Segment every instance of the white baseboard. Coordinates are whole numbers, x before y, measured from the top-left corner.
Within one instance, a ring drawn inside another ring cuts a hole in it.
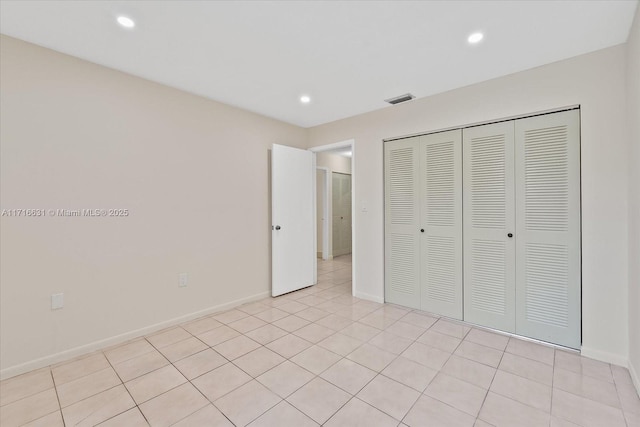
[[[613,364],[620,366],[626,367],[630,364],[628,358],[615,353],[611,353],[583,346],[581,348],[581,356],[587,357],[601,361]]]
[[[211,307],[151,325],[142,328],[73,348],[17,365],[0,370],[0,379],[2,380],[34,370],[75,358],[94,351],[103,349],[112,346],[152,333],[156,331],[214,313],[236,307],[243,304],[265,298],[271,295],[271,291],[267,291],[247,297]]]
[[[355,290],[353,296],[378,303],[384,303],[384,299],[385,298],[374,295],[356,291]]]

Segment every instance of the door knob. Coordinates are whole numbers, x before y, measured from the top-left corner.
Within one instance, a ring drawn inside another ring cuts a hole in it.
[[[276,225],[275,228],[275,230],[279,230],[282,228],[278,225]]]
[[[512,233],[508,233],[507,235],[510,239],[511,237],[512,239],[513,235]]]
[[[420,229],[420,230],[423,234],[425,230],[424,229]]]

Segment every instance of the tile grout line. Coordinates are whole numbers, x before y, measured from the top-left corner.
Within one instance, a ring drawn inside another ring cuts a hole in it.
[[[126,386],[120,375],[117,371],[114,366],[104,352],[102,352],[103,356],[107,361],[112,369],[118,377],[121,382],[121,384],[133,402],[135,406],[133,407],[135,408],[139,411],[142,416],[149,426],[150,424],[146,416],[139,407],[138,403],[136,401],[131,394],[129,390]],[[121,413],[102,421],[100,424],[101,424],[125,412],[133,408],[129,408]],[[146,342],[146,338],[144,338],[145,340]],[[117,387],[116,385],[114,388]]]
[[[255,377],[238,366],[231,360],[232,361],[228,361],[244,372],[252,378],[252,381],[255,381],[262,386],[266,388],[272,393],[277,396],[280,400],[274,405],[265,410],[265,411],[249,422],[252,422],[264,415],[267,412],[279,404],[284,401],[288,403],[290,405],[295,408],[295,406],[287,400],[286,399],[292,395],[307,384],[315,379],[320,377],[319,375],[315,375],[308,381],[289,394],[286,398],[282,398],[282,397],[275,393],[263,384]],[[283,364],[287,361],[294,364],[304,370],[308,372],[305,368],[290,360],[292,358],[305,351],[307,350],[305,349],[293,355],[289,358],[287,358],[279,364],[260,374],[259,376]],[[249,383],[250,381],[238,387],[219,397],[216,400],[220,399],[241,387]],[[299,317],[294,315],[296,314],[294,313],[287,313],[290,315],[286,317],[292,316]],[[272,351],[274,350],[269,349],[264,345],[261,344],[261,347],[267,348],[268,350]],[[308,415],[296,408],[296,409],[309,418]],[[313,344],[309,347],[307,347],[307,349],[312,347],[318,343],[310,343]],[[296,335],[292,333],[296,331],[295,330],[291,332],[290,331],[289,335]],[[332,337],[334,335],[338,332],[337,331],[333,331]],[[305,326],[295,329],[297,330],[301,329]],[[237,358],[243,357],[245,355],[242,355]],[[310,322],[309,324],[316,323],[314,322]],[[305,339],[301,337],[297,337],[302,339],[304,340]],[[271,322],[267,324],[273,324],[273,322]],[[284,356],[280,354],[279,356],[284,357]],[[210,402],[214,405],[215,406],[214,402]],[[292,300],[296,302],[298,301],[296,300]],[[251,352],[249,352],[245,354],[249,354]],[[302,310],[298,310],[300,311],[304,310],[303,308]],[[299,304],[303,304],[305,303],[301,303]],[[327,349],[327,351],[331,351],[329,350]],[[285,303],[286,304],[281,304],[283,305],[287,304]],[[278,354],[277,352],[274,353]],[[220,410],[219,407],[218,410]]]
[[[369,343],[371,340],[378,336],[382,333],[386,332],[388,328],[399,322],[399,321],[407,315],[413,312],[413,310],[408,310],[404,315],[397,319],[386,328],[382,330],[368,341],[367,340],[366,344],[372,345],[377,348],[388,353],[392,354],[396,357],[388,363],[370,380],[361,388],[353,395],[353,398],[357,398],[357,394],[358,394],[380,375],[402,385],[411,388],[412,390],[416,390],[411,387],[410,387],[405,384],[401,383],[398,381],[383,374],[383,371],[395,361],[400,357],[401,357],[403,352],[412,345],[412,344],[417,342],[417,338],[413,340],[411,344],[404,349],[403,351],[398,354],[392,353],[386,350]],[[401,423],[402,423],[407,414],[411,411],[417,402],[423,394],[423,392],[419,392],[419,395],[405,414],[402,418],[403,419],[397,420]],[[385,414],[389,416],[393,419],[397,419],[390,414],[389,414],[383,411],[382,409],[374,407],[374,408]],[[358,399],[362,401],[366,404],[372,407],[373,407],[373,406],[359,398]],[[425,388],[426,391],[426,389],[433,379],[434,378],[432,378]],[[430,327],[426,329],[425,328],[425,332],[430,329]],[[436,320],[431,326],[437,322]],[[358,363],[359,362],[353,361],[354,363]],[[419,335],[422,336],[424,332]],[[378,310],[375,310],[373,313]],[[435,377],[437,374],[433,376]]]
[[[623,421],[624,419],[626,427],[631,427],[627,418],[626,413],[622,404],[622,401],[620,397],[620,391],[618,387],[618,382],[617,382],[615,377],[613,374],[613,370],[611,369],[611,365],[609,365],[609,367],[611,371],[612,377],[614,381],[614,385],[616,392],[617,397],[620,404],[620,408],[623,416]]]
[[[174,363],[169,360],[154,344],[147,340],[151,346],[163,356],[169,363],[171,365],[185,378],[186,382],[178,385],[164,392],[159,394],[148,400],[146,401],[150,401],[171,391],[183,385],[188,383],[199,393],[204,397],[207,402],[208,402],[218,410],[224,417],[228,419],[228,417],[221,411],[215,405],[211,400],[209,400],[207,396],[194,384],[193,384],[192,380],[188,379],[177,367],[175,367]],[[172,425],[177,423],[183,420],[199,411],[205,407],[206,407],[206,405],[201,408],[199,408],[195,411],[189,414],[178,420],[174,423]],[[212,347],[205,343],[196,336],[187,331],[183,328],[180,329],[182,329],[193,337],[194,337],[205,344],[210,349],[214,351],[215,351]],[[232,362],[225,357],[221,355],[219,356],[223,357],[228,362],[220,366],[223,366],[227,364]],[[228,325],[220,321],[221,325],[227,326]],[[203,373],[203,374],[193,379],[199,378],[201,376],[206,374],[207,373]],[[205,352],[206,349],[201,350]],[[217,313],[220,314],[225,313],[223,312],[221,313]],[[176,326],[180,328],[180,325]],[[211,330],[216,329],[215,327]],[[227,339],[226,341],[222,341],[224,342],[228,341]],[[189,338],[185,338],[185,340],[187,339]],[[218,368],[214,368],[214,370],[216,369]],[[229,340],[232,339],[231,337]],[[177,341],[179,342],[183,341],[181,340],[182,341]],[[140,412],[142,413],[141,409]],[[232,310],[227,310],[230,311]],[[193,353],[196,354],[198,353]],[[157,368],[160,369],[162,368]],[[151,371],[154,372],[156,371]],[[143,415],[144,417],[144,412]],[[146,420],[146,415],[145,418]]]
[[[58,402],[58,406],[61,418],[63,422],[63,426],[67,424],[65,422],[61,404],[56,384],[55,378],[53,374],[53,370],[50,365],[49,367],[49,373],[50,373],[53,385],[53,388],[56,394],[56,398]],[[39,419],[44,417],[42,417],[38,418]],[[45,415],[46,416],[50,414]],[[37,421],[37,419],[36,420],[33,421]]]
[[[322,374],[330,369],[335,365],[347,357],[337,353],[336,353],[331,350],[326,348],[319,345],[319,343],[339,333],[339,332],[355,323],[353,320],[352,323],[341,329],[337,331],[330,328],[333,332],[330,336],[325,338],[321,340],[317,343],[312,343],[312,345],[306,349],[298,353],[285,360],[294,364],[304,370],[308,372],[309,371],[295,362],[290,360],[294,357],[302,353],[308,349],[314,347],[312,346],[317,346],[336,355],[340,357],[339,359],[328,367],[318,374],[314,374],[314,376],[305,383],[292,392],[286,397],[281,400],[286,402],[290,405],[303,414],[307,417],[311,419],[310,417],[298,408],[292,403],[286,400],[291,396],[308,384],[312,381],[316,379],[316,378],[326,382],[350,395],[350,398],[342,405],[333,412],[329,417],[323,424],[327,422],[332,418],[349,402],[353,399],[356,398],[356,394],[362,390],[369,383],[375,379],[379,373],[375,376],[356,393],[352,394],[348,391],[343,389],[340,387],[321,377]],[[315,321],[310,323],[311,324],[316,323],[321,320],[328,317],[328,316],[335,315],[335,313],[331,313],[327,316],[325,316]],[[366,342],[362,342],[362,344],[352,351],[351,353],[361,347]],[[263,415],[264,413],[257,417],[256,420]],[[362,366],[353,360],[352,362]],[[353,339],[357,339],[353,337],[349,337]],[[254,379],[260,383],[255,377]],[[275,369],[277,366],[270,369]],[[299,328],[295,330],[302,329],[303,328]],[[281,364],[285,362],[283,361]],[[322,326],[324,325],[319,325]],[[311,420],[314,421],[316,420]]]
[[[553,418],[553,414],[554,404],[553,406],[555,388],[554,386],[555,382],[556,360],[557,355],[557,351],[554,349],[553,365],[552,369],[551,384],[551,393],[550,414],[550,420],[549,424],[551,427],[551,423]]]
[[[557,387],[558,390],[576,397],[601,405],[605,406],[612,409],[620,411],[624,416],[624,411],[622,407],[616,407],[604,402],[596,400],[586,396],[579,394]],[[575,374],[605,383],[614,384],[614,388],[616,383],[610,383],[606,381],[601,380],[598,378],[592,376],[581,374],[571,371],[566,370],[562,368],[557,368]],[[619,395],[616,388],[616,394],[619,399]],[[554,365],[554,375],[556,367]],[[552,378],[552,385],[554,380]],[[552,389],[556,388],[554,385]]]
[[[448,375],[445,373],[441,371],[455,353],[456,350],[461,346],[464,341],[466,337],[473,328],[470,328],[460,339],[460,341],[456,347],[449,355],[446,360],[441,367],[434,376],[421,394],[421,396],[425,396],[435,400],[452,408],[460,412],[469,415],[471,415],[461,410],[460,409],[453,406],[448,403],[441,400],[435,397],[425,394],[426,391],[436,377],[441,373]],[[484,404],[484,400],[488,394],[488,388],[486,394],[485,392],[485,397],[483,400],[483,402],[478,411],[478,413],[475,417],[476,421],[478,419],[479,415],[481,409]],[[432,327],[442,319],[441,317],[428,328],[427,327],[427,331],[431,330]],[[417,400],[416,400],[409,411],[405,415],[401,421],[403,421],[406,416],[413,408],[417,402]],[[465,358],[462,356],[457,356],[468,360],[472,360],[470,359]],[[461,381],[468,383],[467,381],[457,378]],[[461,325],[459,326],[468,327],[465,325]],[[447,334],[443,334],[446,335],[451,337],[451,335]],[[425,346],[427,344],[421,343]],[[433,332],[439,332],[434,330]],[[446,319],[443,321],[447,321]],[[454,337],[452,338],[456,338],[458,337]],[[433,346],[429,346],[427,347],[431,347]],[[417,339],[416,342],[418,342]],[[497,368],[496,371],[497,373]],[[494,375],[495,377],[495,372]]]
[[[175,389],[183,385],[188,383],[192,385],[203,397],[213,405],[213,402],[210,402],[208,398],[202,394],[202,392],[175,366],[173,362],[168,359],[160,350],[161,349],[157,347],[147,339],[145,335],[144,340],[148,342],[153,348],[157,352],[168,362],[168,365],[155,369],[132,379],[128,381],[131,381],[151,373],[170,365],[180,373],[186,381],[159,394],[141,403],[142,404],[150,401],[158,397],[170,392]],[[140,408],[138,404],[133,397],[126,386],[123,381],[123,385],[129,394],[136,405],[136,406],[147,422],[149,424],[150,424],[146,417],[144,413]],[[179,422],[195,413],[204,408],[199,408],[195,411],[176,421],[176,423]],[[169,330],[179,327],[189,334],[202,342],[199,338],[187,331],[179,325],[175,327],[169,328]],[[186,340],[190,338],[185,338],[185,339],[177,341],[174,343],[164,346],[166,347]],[[176,361],[182,360],[191,356],[187,356],[183,358]],[[209,346],[203,342],[208,348],[214,350]],[[204,349],[200,352],[207,350],[208,349]],[[142,355],[148,354],[147,352]],[[156,333],[152,335],[157,335]],[[193,354],[200,353],[198,352]],[[127,360],[134,359],[132,358]],[[209,316],[205,316],[205,318]],[[159,332],[159,334],[163,332]]]
[[[477,415],[475,419],[481,419],[482,421],[486,421],[480,418],[480,414],[485,404],[490,391],[491,391],[491,386],[492,386],[499,369],[501,363],[507,348],[510,338],[507,340],[507,344],[502,352],[501,356],[490,383],[485,394],[484,398]]]
[[[174,363],[167,358],[166,357],[154,344],[149,341],[148,341],[145,336],[145,340],[158,352],[168,361],[171,366],[172,366],[185,378],[186,382],[178,385],[164,392],[157,395],[146,401],[146,402],[150,401],[171,391],[183,385],[188,383],[189,384],[199,393],[204,397],[207,402],[208,402],[218,410],[224,417],[228,419],[228,417],[214,405],[214,403],[209,400],[196,385],[192,383],[192,380],[188,379],[174,364]],[[173,425],[187,418],[206,407],[206,405],[201,408],[199,408],[193,412],[176,421],[176,422],[171,425]],[[193,337],[194,337],[204,344],[210,349],[214,351],[212,347],[202,341],[196,336],[187,331],[179,325],[176,327],[180,327],[186,332]],[[222,355],[220,356],[227,360],[227,363],[232,363]],[[146,416],[144,415],[143,411],[139,409],[141,413],[142,413],[146,421]],[[175,343],[180,342],[184,341],[184,340],[180,340]],[[223,322],[219,322],[222,324],[226,326]],[[201,350],[205,352],[206,349]],[[158,371],[157,370],[157,369],[153,371],[152,372]],[[201,376],[205,374],[207,373],[203,373]],[[189,338],[185,338],[185,340],[188,339]],[[137,403],[136,401],[136,404],[138,407]],[[147,421],[150,424],[148,420]],[[215,329],[217,328],[212,328]],[[196,354],[198,353],[193,353]],[[225,365],[220,365],[223,366]],[[162,368],[157,368],[160,369]],[[218,368],[213,368],[216,369]],[[134,401],[135,403],[135,398]]]
[[[94,374],[103,370],[112,369],[118,378],[120,383],[96,393],[85,397],[64,407],[68,408],[81,402],[85,401],[98,395],[111,390],[121,385],[124,386],[124,384],[119,376],[102,350],[99,350],[100,354],[106,359],[109,364],[109,367],[104,368],[92,373],[83,376],[76,379],[60,385],[61,386],[86,377],[87,376]],[[66,426],[66,422],[64,419],[63,408],[59,400],[58,391],[58,387],[55,383],[55,378],[54,381],[54,386],[58,400],[61,414],[63,419],[63,422]],[[89,356],[85,357],[81,357],[76,360],[72,359],[69,363],[74,363],[75,361],[79,361],[89,357]],[[101,423],[113,418],[112,416],[107,419],[102,421]],[[83,420],[90,416],[92,414],[88,414]],[[52,376],[53,378],[53,370],[51,370]],[[113,416],[121,415],[119,413]],[[63,365],[68,364],[63,362]],[[97,352],[92,352],[91,354]],[[126,409],[128,410],[132,408]]]

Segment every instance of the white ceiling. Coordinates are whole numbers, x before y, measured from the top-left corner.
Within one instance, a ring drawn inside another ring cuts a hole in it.
[[[419,98],[626,42],[637,1],[380,1],[283,1],[279,2],[207,1],[2,1],[0,5],[0,32],[24,40],[177,88],[304,127],[308,127],[386,107],[384,99],[409,92]],[[116,24],[115,19],[120,13],[136,20],[136,29],[126,30]],[[480,30],[486,34],[480,45],[470,46],[466,41],[468,34]],[[304,106],[298,101],[302,94],[310,95],[313,102]]]

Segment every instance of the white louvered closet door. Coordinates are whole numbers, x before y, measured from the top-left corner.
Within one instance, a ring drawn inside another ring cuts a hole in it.
[[[462,130],[455,130],[422,136],[420,142],[420,225],[421,229],[420,252],[421,309],[456,319],[462,319]]]
[[[420,308],[419,257],[419,204],[418,199],[419,137],[385,143],[385,301],[414,308]]]
[[[351,253],[351,238],[352,234],[351,217],[351,175],[342,173],[332,172],[332,255],[335,257]]]
[[[515,253],[514,238],[507,235],[515,233],[514,180],[514,123],[512,121],[463,129],[463,196],[464,212],[463,216],[464,250],[464,320],[473,323],[509,332],[515,332]]]
[[[580,191],[579,110],[573,110],[517,120],[515,124],[516,204],[517,213],[516,246],[516,291],[517,333],[526,336],[574,348],[580,348],[580,284],[581,280],[580,241]]]

